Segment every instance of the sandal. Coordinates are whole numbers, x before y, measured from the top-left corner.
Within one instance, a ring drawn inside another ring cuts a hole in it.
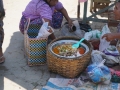
[[[4,56],[1,56],[0,59],[0,64],[4,63],[5,61],[5,60]]]

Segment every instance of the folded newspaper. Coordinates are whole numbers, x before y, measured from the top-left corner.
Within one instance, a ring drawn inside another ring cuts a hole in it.
[[[79,78],[73,79],[68,79],[63,77],[59,78],[60,77],[54,78],[50,78],[47,83],[46,86],[43,86],[42,90],[120,90],[120,84],[118,83],[110,83],[109,85],[97,84],[94,83],[89,81],[86,82],[85,80],[87,80],[87,76],[86,79],[82,74],[82,78],[81,75]]]
[[[57,78],[50,78],[48,82],[47,81],[47,85],[42,88],[42,90],[77,90],[77,88],[73,85],[69,85],[74,81],[71,79]]]

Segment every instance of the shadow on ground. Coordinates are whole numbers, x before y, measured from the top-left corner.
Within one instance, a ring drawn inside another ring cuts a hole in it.
[[[11,37],[10,43],[8,47],[6,49],[4,53],[4,55],[6,59],[5,63],[0,65],[0,86],[1,84],[0,90],[10,90],[8,89],[17,90],[21,89],[24,90],[31,90],[36,89],[41,90],[40,88],[46,84],[47,80],[51,77],[55,77],[55,74],[49,72],[47,66],[47,65],[40,66],[36,66],[30,67],[27,65],[27,62],[24,55],[24,42],[23,35],[19,32],[14,32],[12,36]]]

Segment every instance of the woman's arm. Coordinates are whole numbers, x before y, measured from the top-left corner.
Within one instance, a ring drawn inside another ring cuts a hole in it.
[[[104,35],[103,35],[102,39],[103,38],[105,37],[107,41],[111,41],[115,39],[120,39],[120,33],[108,33]]]
[[[59,10],[63,15],[68,22],[71,27],[72,25],[72,21],[68,15],[68,14],[65,8],[63,8]]]

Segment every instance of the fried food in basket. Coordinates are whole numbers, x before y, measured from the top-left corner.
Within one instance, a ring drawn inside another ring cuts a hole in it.
[[[53,52],[56,54],[63,56],[77,56],[77,52],[78,50],[80,54],[84,54],[85,53],[85,49],[83,47],[77,48],[79,49],[73,48],[72,49],[72,44],[61,44],[63,45],[59,45],[53,48]]]

